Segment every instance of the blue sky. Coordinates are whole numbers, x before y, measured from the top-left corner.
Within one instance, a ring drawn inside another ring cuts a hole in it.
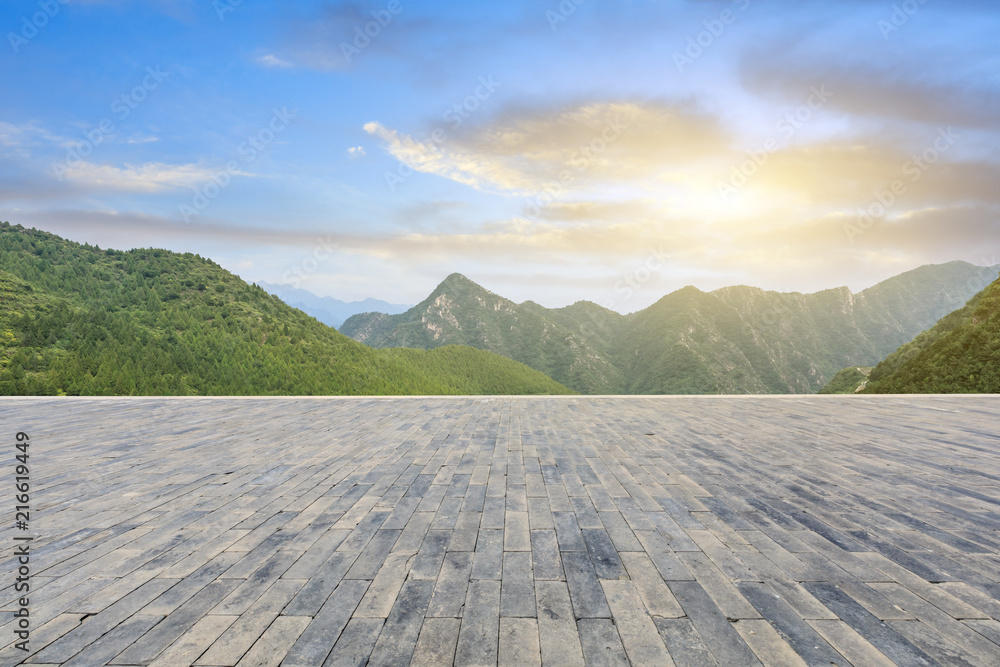
[[[782,290],[811,291],[843,285],[858,289],[920,264],[961,259],[980,264],[1000,264],[1000,45],[1000,8],[995,2],[920,0],[902,2],[749,0],[578,1],[480,3],[395,1],[278,3],[249,0],[12,0],[0,6],[0,219],[45,229],[78,241],[120,248],[153,246],[205,254],[249,281],[282,282],[346,300],[369,297],[414,304],[455,270],[508,297],[559,307],[586,298],[629,313],[688,283],[707,289],[741,283]]]

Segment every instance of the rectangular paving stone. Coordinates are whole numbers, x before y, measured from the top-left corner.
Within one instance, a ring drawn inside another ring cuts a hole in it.
[[[601,529],[585,529],[581,531],[597,576],[601,579],[624,579],[628,576],[613,542],[605,530]]]
[[[589,556],[586,552],[567,551],[562,553],[563,564],[575,614],[575,618],[608,618],[612,616],[607,604],[604,592]]]
[[[503,530],[481,530],[473,558],[473,564],[471,576],[472,580],[489,579],[500,580],[502,576],[503,548]]]
[[[501,581],[479,580],[470,583],[456,649],[455,664],[488,665],[497,663],[499,646],[499,622],[501,598]]]
[[[572,512],[553,512],[553,518],[555,525],[558,541],[560,551],[586,551],[587,547],[583,540],[583,536],[575,516]]]
[[[565,579],[555,530],[531,530],[533,575],[536,580],[561,580]]]
[[[475,551],[480,526],[481,516],[480,512],[462,511],[458,516],[454,530],[452,532],[448,549],[452,551]]]
[[[538,581],[536,585],[536,602],[538,613],[539,637],[543,665],[576,666],[583,664],[584,659],[578,630],[567,584],[559,581]]]
[[[535,616],[535,601],[534,580],[532,574],[531,554],[527,552],[515,551],[517,552],[504,552],[500,610],[501,616],[526,618]]]

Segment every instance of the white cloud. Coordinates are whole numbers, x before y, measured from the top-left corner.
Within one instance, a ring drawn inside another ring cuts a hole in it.
[[[155,193],[175,188],[194,187],[202,184],[211,179],[216,171],[194,164],[173,165],[155,162],[136,165],[127,164],[123,167],[118,167],[84,162],[59,172],[62,179],[79,186],[104,190]]]
[[[351,147],[346,150],[351,159],[357,159],[365,156],[366,154],[364,147],[361,146]]]
[[[382,140],[388,153],[415,170],[438,175],[477,188],[493,188],[516,193],[532,193],[545,183],[565,180],[560,175],[568,173],[574,190],[586,189],[595,182],[628,183],[656,180],[673,170],[690,167],[696,161],[717,156],[728,149],[730,137],[715,117],[687,104],[628,102],[595,102],[571,107],[522,111],[501,117],[490,123],[461,127],[422,141],[373,121],[363,126],[366,132]]]
[[[256,58],[255,62],[265,67],[274,68],[289,68],[293,66],[290,62],[283,60],[272,54],[269,54]]]

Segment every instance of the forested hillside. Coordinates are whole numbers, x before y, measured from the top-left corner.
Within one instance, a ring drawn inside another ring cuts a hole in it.
[[[77,244],[48,233],[0,223],[0,394],[213,395],[300,394],[510,394],[565,393],[569,390],[538,372],[501,356],[466,347],[427,352],[422,350],[377,351],[361,345],[201,257],[154,249],[120,251]]]
[[[840,370],[819,393],[822,394],[852,394],[857,393],[866,386],[872,369],[871,367],[859,367],[853,366]]]
[[[902,346],[873,369],[863,393],[1000,393],[1000,280],[997,280],[970,300],[966,306],[944,317],[933,327]]]

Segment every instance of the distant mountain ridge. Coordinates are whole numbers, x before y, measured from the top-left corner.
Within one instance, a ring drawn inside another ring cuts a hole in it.
[[[458,343],[496,352],[527,365],[582,393],[695,394],[714,393],[815,393],[845,366],[871,366],[960,305],[996,277],[998,267],[978,267],[963,261],[919,267],[855,294],[845,287],[810,294],[770,292],[749,286],[733,286],[706,293],[692,286],[675,291],[640,312],[625,316],[585,301],[561,309],[549,309],[532,302],[515,303],[489,291],[457,273],[447,277],[423,302],[402,314],[365,313],[350,317],[340,331],[373,347],[434,347]]]
[[[356,314],[376,311],[391,314],[398,314],[410,309],[412,305],[395,304],[372,298],[367,298],[361,301],[346,302],[332,297],[323,297],[306,290],[288,285],[261,282],[257,284],[271,294],[276,296],[289,305],[302,311],[329,326],[338,328],[350,317]]]

